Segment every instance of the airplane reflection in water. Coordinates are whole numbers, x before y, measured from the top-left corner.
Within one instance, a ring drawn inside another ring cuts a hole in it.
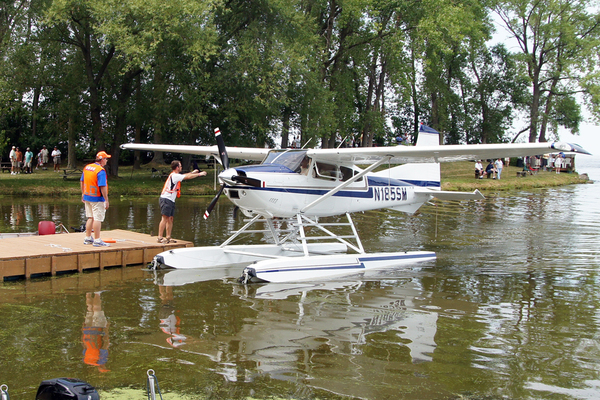
[[[358,395],[361,390],[359,382],[376,382],[385,370],[391,368],[411,368],[413,364],[431,361],[436,345],[435,340],[439,307],[423,296],[420,282],[406,277],[407,269],[402,269],[403,278],[399,278],[399,274],[388,271],[383,275],[370,275],[368,282],[364,276],[316,282],[239,285],[232,282],[233,294],[246,302],[257,314],[232,335],[198,339],[187,336],[186,345],[178,347],[178,351],[202,355],[221,365],[220,373],[231,381],[243,380],[251,381],[255,374],[267,374],[273,378],[284,380],[309,379],[310,385],[345,394]],[[188,269],[185,282],[181,269],[156,274],[157,285],[180,285],[212,279],[205,275],[206,270],[196,271],[196,277]],[[392,360],[382,361],[372,356],[373,348],[367,336],[386,333],[392,350],[398,356]],[[329,366],[338,365],[330,371],[337,377],[331,380],[324,378],[321,364],[325,359]],[[317,380],[311,373],[311,369],[320,368]],[[231,280],[221,274],[217,279]],[[252,362],[250,369],[245,367],[248,361]],[[454,304],[450,308],[459,308]]]

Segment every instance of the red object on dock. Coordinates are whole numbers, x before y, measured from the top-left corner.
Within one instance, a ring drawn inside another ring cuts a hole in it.
[[[38,225],[38,234],[41,235],[48,235],[55,234],[56,232],[56,227],[54,222],[52,221],[40,221]]]

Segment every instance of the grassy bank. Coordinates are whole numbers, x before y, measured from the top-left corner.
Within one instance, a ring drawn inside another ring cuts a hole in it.
[[[67,180],[63,179],[64,173],[62,168],[59,174],[50,170],[38,170],[31,174],[10,175],[10,173],[0,173],[0,191],[1,195],[24,196],[81,196],[81,192],[79,180],[82,165],[77,173],[69,175]],[[133,171],[131,166],[124,166],[119,168],[119,177],[109,177],[109,196],[157,196],[161,191],[165,178],[158,176],[153,177],[151,167],[145,166],[140,170]],[[182,195],[214,195],[214,171],[209,168],[207,176],[185,181],[182,185]],[[170,169],[166,165],[162,170],[166,172]]]
[[[504,167],[501,180],[487,179],[474,179],[474,162],[455,162],[453,163],[443,163],[441,167],[442,177],[442,190],[463,191],[471,191],[478,189],[483,192],[524,190],[547,187],[553,187],[573,184],[584,183],[587,181],[575,173],[566,173],[556,174],[555,172],[541,171],[534,175],[529,175],[522,177],[517,177],[517,171],[523,170],[514,166]]]
[[[496,191],[524,190],[545,187],[559,186],[585,182],[576,174],[546,172],[541,170],[537,175],[530,175],[523,177],[517,177],[516,173],[519,169],[513,166],[503,169],[502,180],[484,179],[478,180],[474,179],[474,164],[469,162],[442,163],[442,190],[472,191],[478,189],[483,192]],[[51,170],[39,170],[31,174],[21,174],[14,176],[7,172],[0,174],[0,195],[19,196],[80,196],[79,173],[70,175],[68,180],[63,179],[63,169],[58,174]],[[109,177],[109,184],[110,196],[156,196],[160,191],[164,182],[164,177],[152,177],[152,171],[150,166],[145,166],[140,170],[133,171],[130,166],[124,166],[119,169],[119,177]],[[182,195],[209,196],[214,195],[214,170],[209,169],[207,176],[184,182],[182,186]],[[166,166],[161,170],[168,171]]]

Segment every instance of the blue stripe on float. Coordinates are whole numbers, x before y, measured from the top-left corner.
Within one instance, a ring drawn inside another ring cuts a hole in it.
[[[359,257],[360,262],[379,261],[397,260],[412,259],[429,258],[435,256],[435,252],[431,252],[431,253],[411,255],[393,256],[363,256]]]
[[[378,256],[358,256],[359,264],[328,266],[329,267],[321,266],[301,267],[282,269],[273,269],[261,271],[256,271],[258,275],[263,273],[292,272],[315,271],[322,270],[326,271],[331,270],[366,269],[364,262],[375,261],[405,260],[408,259],[417,259],[434,257],[436,253],[433,252],[422,254],[400,255]]]
[[[285,269],[276,269],[260,271],[256,271],[257,274],[269,273],[286,272],[301,272],[306,271],[329,270],[337,270],[360,269],[366,269],[363,263],[358,264],[346,265],[342,265],[327,267],[320,266],[310,267],[301,267]]]

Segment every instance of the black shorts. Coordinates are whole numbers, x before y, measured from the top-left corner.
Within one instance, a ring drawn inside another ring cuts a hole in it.
[[[161,211],[161,214],[168,217],[173,217],[175,212],[175,202],[172,201],[168,199],[161,197],[159,199],[159,203]]]

